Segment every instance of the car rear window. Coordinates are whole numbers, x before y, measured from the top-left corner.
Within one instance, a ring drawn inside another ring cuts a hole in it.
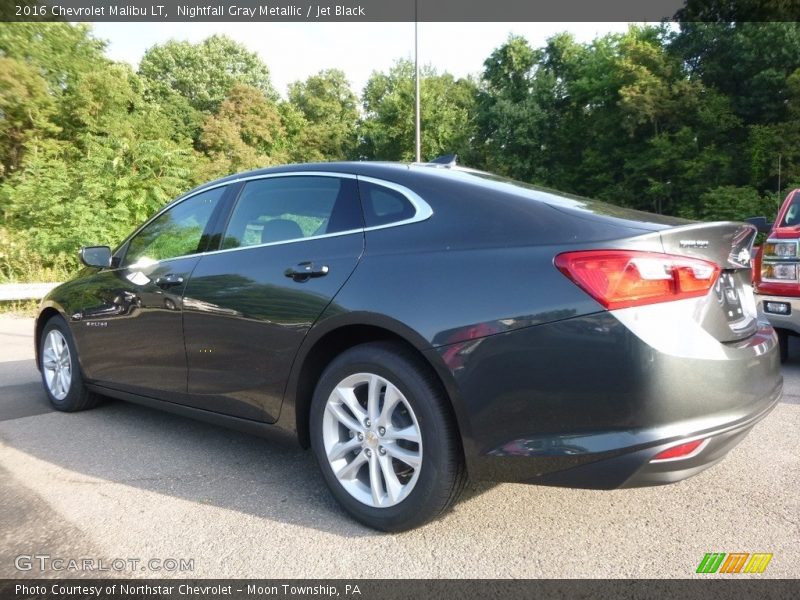
[[[365,223],[367,227],[379,226],[403,221],[413,218],[416,213],[416,209],[406,196],[392,189],[364,181],[359,181],[359,188],[364,214]]]

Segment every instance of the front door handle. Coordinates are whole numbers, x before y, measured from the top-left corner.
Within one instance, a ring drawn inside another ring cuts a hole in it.
[[[184,280],[182,276],[174,274],[168,274],[155,280],[155,284],[160,288],[165,289],[179,285],[183,284]]]
[[[326,265],[320,265],[310,262],[302,262],[285,270],[284,275],[298,282],[304,282],[311,278],[321,277],[327,275],[329,271],[329,267]]]

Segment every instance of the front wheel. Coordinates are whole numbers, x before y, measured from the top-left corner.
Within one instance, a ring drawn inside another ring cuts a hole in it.
[[[312,403],[310,424],[312,447],[327,484],[338,501],[357,520],[370,527],[387,531],[403,531],[420,525],[438,516],[455,501],[465,482],[465,473],[458,432],[447,403],[434,376],[418,356],[399,344],[372,343],[355,347],[342,354],[329,365],[318,382]]]
[[[52,406],[60,411],[71,412],[92,408],[98,404],[100,398],[94,393],[89,391],[84,385],[75,347],[66,322],[60,317],[52,317],[46,324],[40,337],[41,361],[41,374],[44,387]]]

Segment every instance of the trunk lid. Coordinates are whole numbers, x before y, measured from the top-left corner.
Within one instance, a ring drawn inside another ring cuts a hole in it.
[[[758,330],[756,303],[753,294],[751,261],[752,245],[758,232],[753,225],[737,222],[717,222],[713,223],[696,223],[658,231],[665,253],[696,258],[714,262],[723,269],[710,294],[701,299],[694,317],[706,331],[721,342],[732,342],[752,336]]]

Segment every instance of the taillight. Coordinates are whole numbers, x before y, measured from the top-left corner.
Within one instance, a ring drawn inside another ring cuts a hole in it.
[[[620,250],[592,250],[563,253],[556,257],[555,264],[563,273],[601,304],[609,310],[703,296],[710,290],[716,281],[720,271],[719,264],[698,259],[650,252]]]

